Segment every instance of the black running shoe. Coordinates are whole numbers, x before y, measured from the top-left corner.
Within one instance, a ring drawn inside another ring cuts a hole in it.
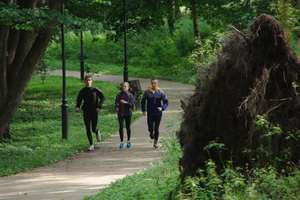
[[[154,134],[153,133],[149,133],[151,134],[149,135],[151,139],[154,139]]]

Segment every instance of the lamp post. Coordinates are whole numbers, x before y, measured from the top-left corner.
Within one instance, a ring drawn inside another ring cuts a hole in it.
[[[127,43],[126,38],[126,0],[123,0],[124,17],[124,73],[123,71],[124,77],[124,82],[128,82],[128,73],[127,58],[127,46],[126,41]]]
[[[80,65],[81,79],[82,80],[84,80],[84,64],[83,49],[83,42],[82,31],[81,29],[80,36],[81,51]],[[81,0],[79,1],[81,4]],[[81,8],[82,8],[82,7],[80,4]]]
[[[84,64],[83,49],[83,44],[82,33],[82,29],[80,34],[81,46],[81,57],[80,62],[81,76],[81,80],[84,80]]]
[[[62,103],[63,103],[61,107],[62,107],[62,139],[68,139],[68,108],[66,90],[66,78],[65,59],[65,49],[64,30],[64,24],[61,24],[61,28],[62,46],[62,70],[63,86],[63,90]],[[62,15],[64,15],[64,1],[62,4]]]

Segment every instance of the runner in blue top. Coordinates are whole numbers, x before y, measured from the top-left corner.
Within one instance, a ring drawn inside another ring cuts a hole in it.
[[[159,127],[162,116],[162,111],[164,111],[168,106],[168,100],[165,94],[158,86],[158,79],[154,76],[151,80],[151,84],[145,92],[141,101],[141,105],[143,113],[143,116],[146,116],[146,112],[147,114],[148,131],[150,132],[150,138],[155,140],[154,141],[154,145],[153,143],[154,148],[158,148],[157,143],[159,136]],[[147,110],[145,105],[147,100]]]

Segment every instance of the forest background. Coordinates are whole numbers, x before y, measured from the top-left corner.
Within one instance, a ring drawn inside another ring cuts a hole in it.
[[[299,1],[236,0],[234,1],[173,1],[162,4],[146,1],[127,1],[128,22],[127,43],[127,50],[129,75],[137,77],[151,77],[156,74],[159,78],[193,84],[203,74],[218,55],[222,42],[233,29],[230,25],[240,30],[248,27],[258,15],[264,13],[269,14],[277,19],[289,34],[290,42],[299,56]],[[206,172],[200,177],[191,177],[182,185],[178,180],[178,160],[182,152],[175,137],[165,142],[165,146],[168,151],[163,161],[152,169],[120,180],[101,192],[101,197],[116,195],[120,195],[134,198],[138,196],[142,199],[153,199],[153,195],[158,199],[166,199],[173,190],[173,199],[217,199],[221,197],[225,199],[241,199],[247,195],[252,199],[258,199],[279,198],[292,199],[299,196],[299,174],[297,170],[293,171],[294,176],[286,177],[280,175],[271,167],[267,169],[252,169],[257,176],[251,180],[236,169],[227,168],[226,173],[218,175],[212,162],[208,162]],[[39,77],[33,77],[25,97],[10,127],[12,136],[1,140],[1,160],[6,160],[9,156],[11,161],[1,162],[1,169],[5,169],[1,175],[7,175],[59,160],[69,156],[76,152],[83,150],[82,146],[71,147],[60,141],[55,140],[54,145],[61,154],[46,152],[56,156],[47,156],[50,160],[44,160],[43,147],[52,146],[44,142],[55,135],[43,134],[41,122],[48,121],[48,126],[54,128],[55,119],[59,118],[59,112],[51,102],[59,96],[54,91],[62,85],[56,77],[46,77],[48,71],[52,69],[61,69],[61,35],[58,29],[53,36],[36,72],[42,75],[42,82],[46,80],[47,86],[41,84]],[[124,64],[123,17],[121,1],[111,3],[107,2],[93,1],[94,9],[99,8],[100,12],[91,12],[96,16],[90,16],[93,23],[87,24],[72,15],[79,10],[81,5],[90,1],[81,1],[75,2],[70,1],[66,5],[67,18],[63,20],[70,23],[66,27],[66,66],[68,70],[80,70],[80,32],[83,31],[83,44],[85,67],[85,73],[96,73],[122,75]],[[135,187],[133,191],[126,187],[133,184],[133,182],[139,182],[142,188]],[[110,17],[100,22],[93,19],[105,14]],[[36,108],[44,108],[39,111],[43,121],[36,120]],[[69,99],[75,98],[77,92],[70,89]],[[70,78],[67,82],[74,86],[80,84]],[[75,113],[70,112],[71,124],[78,124],[71,118]],[[76,17],[84,16],[86,11],[82,10]],[[104,120],[110,121],[110,110]],[[115,88],[117,85],[104,85],[108,88]],[[78,138],[78,144],[82,143],[83,138]],[[87,199],[97,199],[97,197],[87,197]],[[156,14],[150,16],[150,10]],[[47,99],[42,98],[48,92]],[[202,188],[201,182],[207,186]],[[47,135],[45,139],[40,135]],[[140,114],[136,113],[134,119]],[[109,98],[113,98],[113,92]],[[70,149],[70,152],[62,149]],[[115,200],[121,197],[115,196]],[[39,152],[43,153],[38,157]]]

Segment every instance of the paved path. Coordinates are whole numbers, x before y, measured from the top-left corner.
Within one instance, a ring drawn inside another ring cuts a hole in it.
[[[118,132],[111,137],[95,145],[95,151],[79,153],[70,158],[48,166],[36,168],[26,172],[0,178],[0,200],[80,200],[87,196],[98,194],[100,189],[108,185],[112,182],[127,175],[132,174],[141,170],[150,168],[150,162],[155,163],[161,156],[164,150],[160,149],[154,149],[147,131],[146,117],[142,117],[132,124],[132,147],[129,149],[125,148],[121,150],[118,147],[120,142]],[[159,86],[166,94],[169,100],[169,107],[164,111],[162,121],[160,127],[160,135],[173,130],[166,129],[167,121],[171,119],[180,120],[181,109],[179,100],[192,93],[194,86],[167,81],[159,80]],[[124,81],[122,76],[97,75],[93,75],[93,79],[108,82],[120,83]],[[139,78],[142,89],[146,89],[150,84],[150,80]],[[72,76],[80,78],[80,72],[67,71],[67,76]],[[61,71],[53,71],[51,75],[62,75]],[[129,81],[137,79],[129,77]]]

